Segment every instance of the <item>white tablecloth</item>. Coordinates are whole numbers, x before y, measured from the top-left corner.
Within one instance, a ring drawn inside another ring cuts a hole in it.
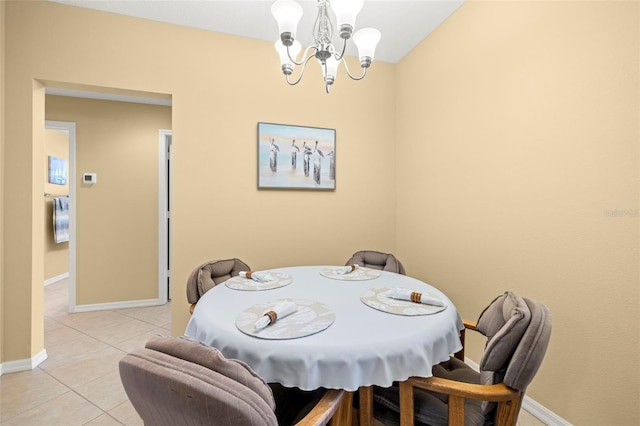
[[[186,328],[185,335],[219,349],[225,357],[242,360],[249,364],[264,380],[307,390],[323,387],[354,391],[361,386],[379,385],[385,387],[413,376],[430,377],[432,366],[449,358],[450,354],[460,350],[459,330],[463,329],[463,325],[455,307],[445,295],[434,287],[413,278],[384,271],[377,279],[361,281],[342,281],[323,277],[319,272],[330,266],[304,266],[272,270],[289,274],[293,277],[293,283],[284,287],[263,291],[240,291],[231,289],[224,285],[218,285],[209,291],[200,299]],[[334,323],[326,330],[310,336],[284,340],[267,340],[246,335],[236,328],[236,319],[241,312],[254,304],[278,300],[285,298],[314,300],[325,304],[334,311],[336,318]],[[379,287],[406,287],[436,295],[446,302],[448,308],[436,314],[419,316],[403,316],[386,313],[367,306],[359,299],[364,290]]]

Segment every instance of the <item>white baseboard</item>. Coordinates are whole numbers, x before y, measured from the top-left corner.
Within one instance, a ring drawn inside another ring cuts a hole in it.
[[[47,354],[46,349],[44,349],[30,359],[25,359],[5,362],[0,364],[0,376],[6,373],[12,373],[16,372],[32,370],[45,360],[47,359]]]
[[[523,400],[522,408],[546,425],[553,426],[571,426],[571,423],[567,421],[548,409],[526,395]]]
[[[147,299],[143,300],[138,300],[118,302],[114,302],[95,304],[75,305],[73,311],[74,313],[95,311],[123,309],[143,307],[158,306],[164,304],[160,299]]]
[[[522,409],[526,410],[530,414],[548,426],[571,426],[571,423],[565,420],[550,410],[540,404],[525,394],[522,404]],[[479,371],[479,365],[475,362],[467,357],[465,357],[465,363],[477,371]]]
[[[67,272],[62,274],[61,274],[45,280],[44,283],[45,288],[47,286],[63,280],[68,278],[69,276],[69,272]]]

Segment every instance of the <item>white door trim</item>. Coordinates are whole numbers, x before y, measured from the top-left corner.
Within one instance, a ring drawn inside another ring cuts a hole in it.
[[[170,138],[172,134],[172,130],[159,129],[158,156],[158,260],[158,299],[161,304],[167,303],[169,297],[167,288],[170,277],[170,267],[167,254],[169,249],[170,230],[168,224],[169,215],[170,213],[168,193],[170,182],[169,183],[170,176],[168,167],[170,142]]]
[[[69,307],[69,312],[72,313],[76,312],[76,225],[76,122],[53,121],[45,120],[45,128],[59,130],[68,134],[69,142],[69,238]]]

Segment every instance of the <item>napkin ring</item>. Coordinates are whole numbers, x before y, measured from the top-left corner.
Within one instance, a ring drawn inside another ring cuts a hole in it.
[[[348,265],[351,267],[351,271],[349,272],[353,272],[356,268],[356,265],[354,264],[350,264],[352,265]]]
[[[272,324],[276,322],[277,318],[277,313],[274,311],[273,310],[266,312],[264,315],[268,316],[270,320],[269,324]]]
[[[421,300],[422,294],[417,292],[412,292],[410,296],[411,301],[417,303],[421,303]]]
[[[251,271],[246,271],[245,276],[246,277],[244,278],[251,279],[252,273]]]

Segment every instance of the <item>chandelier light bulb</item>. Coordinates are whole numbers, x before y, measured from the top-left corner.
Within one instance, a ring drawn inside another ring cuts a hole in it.
[[[278,24],[281,39],[285,45],[291,45],[296,37],[297,26],[303,14],[303,9],[298,3],[292,0],[278,0],[271,6],[271,12]]]
[[[363,67],[368,67],[374,59],[375,51],[377,45],[381,38],[381,33],[377,29],[371,28],[365,28],[358,31],[354,34],[353,40],[357,47],[362,68]]]
[[[293,43],[288,49],[287,53],[287,46],[284,45],[280,39],[275,42],[275,48],[278,53],[280,57],[280,61],[283,73],[287,74],[291,74],[295,65],[291,59],[291,58],[296,59],[301,49],[301,45],[296,39]]]
[[[337,71],[340,61],[331,56],[326,60],[325,67],[323,67],[325,82],[330,85],[334,83],[337,73]]]
[[[356,17],[361,10],[364,4],[364,0],[330,0],[330,6],[336,16],[341,38],[350,38],[355,25]]]

